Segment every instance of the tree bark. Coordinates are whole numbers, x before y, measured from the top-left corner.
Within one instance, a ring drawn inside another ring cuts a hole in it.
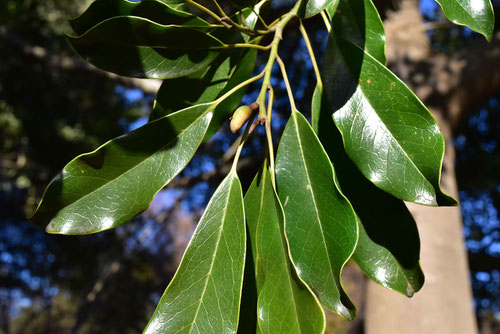
[[[392,333],[419,334],[426,333],[459,334],[472,334],[477,333],[477,326],[474,314],[466,253],[463,240],[460,207],[435,208],[409,204],[409,208],[417,222],[421,240],[421,265],[426,277],[424,287],[410,299],[386,289],[373,283],[369,284],[367,294],[366,334]],[[442,180],[443,190],[454,197],[458,196],[454,171],[454,151],[449,136],[444,165],[445,169]],[[441,128],[446,128],[447,124],[441,120]]]
[[[426,277],[424,287],[410,299],[381,287],[373,283],[369,284],[367,291],[365,330],[367,334],[406,333],[474,334],[478,332],[473,306],[467,258],[462,231],[462,219],[459,207],[436,208],[408,204],[410,210],[416,219],[421,239],[421,265]],[[458,198],[454,166],[453,129],[465,110],[478,100],[477,89],[466,90],[461,87],[473,87],[477,80],[481,80],[484,88],[485,78],[473,75],[468,63],[474,58],[491,56],[498,60],[498,52],[483,53],[479,52],[467,53],[449,58],[443,55],[431,56],[426,30],[416,0],[403,0],[397,11],[389,14],[385,23],[387,38],[387,54],[390,66],[417,94],[430,107],[442,130],[446,141],[446,152],[443,164],[442,187],[446,193]],[[497,84],[498,78],[497,70],[487,66],[480,66],[489,72],[490,83]],[[491,49],[497,46],[493,43],[487,47]],[[429,75],[424,75],[426,69]]]

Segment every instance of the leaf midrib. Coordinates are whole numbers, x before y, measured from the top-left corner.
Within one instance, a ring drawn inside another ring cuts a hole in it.
[[[106,187],[116,182],[123,177],[127,175],[137,168],[146,163],[151,157],[155,155],[166,147],[170,145],[173,141],[182,135],[197,123],[204,117],[205,117],[208,111],[204,112],[187,127],[183,130],[175,137],[159,149],[150,154],[147,158],[144,159],[140,162],[124,172],[95,189],[81,197],[71,202],[64,206],[64,208],[70,207],[89,196],[97,192],[102,188]],[[102,146],[92,153],[96,152],[103,147],[112,142],[112,140]]]
[[[321,231],[321,235],[326,251],[330,266],[329,265],[330,272],[334,278],[335,277],[332,266],[332,261],[326,241],[324,237],[324,232],[323,227],[321,221],[319,217],[319,213],[317,208],[315,195],[312,185],[311,188],[311,195],[314,205],[315,210],[318,218],[319,226]],[[300,149],[300,155],[304,164],[304,169],[309,183],[307,184],[311,184],[305,157],[303,153],[303,147],[300,135],[300,131],[299,131],[297,115],[296,116],[297,111],[292,111],[292,115],[296,129],[297,135],[297,139]],[[337,283],[335,279],[333,280]]]
[[[222,223],[220,227],[216,244],[213,254],[209,270],[206,276],[207,277],[200,297],[200,301],[197,308],[192,321],[189,333],[192,333],[193,328],[196,322],[197,317],[199,313],[208,284],[212,272],[219,246],[222,234],[226,221],[227,210],[229,199],[231,196],[232,188],[234,180],[234,175],[229,182],[231,183],[228,187],[228,194],[224,206],[222,221]]]
[[[285,260],[285,269],[287,273],[287,280],[289,284],[290,289],[289,290],[291,297],[293,300],[293,304],[296,316],[296,322],[297,328],[301,328],[300,322],[298,319],[298,313],[297,304],[295,299],[295,295],[293,292],[293,288],[290,275],[290,263],[288,259],[288,254],[284,252],[284,247],[287,247],[283,243],[283,239],[281,236],[281,229],[278,225],[278,232],[280,235],[280,251],[282,256]],[[263,174],[261,197],[259,211],[259,215],[256,230],[257,232],[261,223],[261,217],[263,210],[264,198],[264,194],[266,187],[266,181],[268,172],[264,172]],[[258,239],[259,233],[256,233],[256,245],[258,245]],[[257,247],[257,259],[259,259],[259,247]],[[278,209],[275,204],[273,204],[276,211]],[[277,196],[273,192],[273,197]],[[259,326],[260,324],[260,316],[259,319]],[[278,220],[275,221],[279,224]],[[277,198],[272,198],[275,200]],[[265,286],[263,284],[262,288]]]
[[[433,189],[434,189],[433,185],[428,178],[424,175],[420,169],[410,157],[406,151],[400,143],[386,125],[380,116],[376,108],[374,108],[370,99],[366,95],[363,91],[362,85],[358,85],[360,92],[364,98],[369,104],[374,113],[376,114],[379,121],[383,124],[384,128],[400,149],[401,151],[418,173],[427,183]],[[347,42],[362,51],[365,56],[368,56],[378,63],[380,63],[375,58],[354,43],[353,43],[348,40],[341,38],[346,42]],[[343,54],[341,53],[343,59],[346,67],[352,75],[353,74],[351,69],[348,65]],[[437,197],[436,191],[434,191],[434,197]],[[396,80],[400,81],[399,78],[395,77]]]
[[[481,22],[471,15],[467,9],[458,1],[454,0],[451,1],[453,1],[459,5],[468,18],[475,22],[479,27],[485,31],[486,31],[486,26],[481,23],[483,22]],[[446,13],[444,14],[448,17],[452,17],[454,15],[446,15]],[[439,3],[444,0],[440,0]],[[442,7],[443,8],[443,12],[444,12],[444,8]],[[450,12],[448,11],[447,11],[448,13]]]

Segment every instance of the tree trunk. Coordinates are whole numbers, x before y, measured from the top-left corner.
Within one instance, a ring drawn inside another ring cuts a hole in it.
[[[421,240],[421,265],[426,278],[423,288],[410,299],[386,289],[371,282],[368,287],[367,296],[367,309],[365,330],[367,334],[391,333],[420,334],[424,333],[457,334],[472,334],[477,333],[477,325],[473,310],[471,287],[470,286],[466,253],[463,240],[460,207],[437,208],[414,205],[408,205],[417,222]],[[443,190],[454,197],[458,196],[454,171],[454,155],[452,143],[452,138],[448,136],[447,152],[445,158],[445,171],[442,178]],[[441,122],[442,131],[446,128],[446,123]]]
[[[409,207],[417,222],[421,240],[421,265],[426,278],[423,288],[410,299],[370,282],[367,291],[365,330],[366,334],[410,334],[414,333],[465,334],[477,334],[477,326],[473,308],[467,258],[462,232],[462,219],[459,207],[435,208],[409,204]],[[391,68],[424,99],[428,96],[435,96],[443,85],[438,79],[426,77],[419,83],[411,64],[431,63],[429,46],[417,0],[405,0],[400,3],[399,11],[389,14],[385,23],[388,47],[387,54]],[[448,112],[452,98],[441,95],[441,102],[448,98],[449,104],[443,103],[432,110],[445,136],[446,142],[446,152],[443,169],[442,182],[443,190],[458,199],[458,195],[454,167],[454,153],[451,121]],[[440,73],[429,74],[441,78]],[[450,80],[447,76],[442,80]]]

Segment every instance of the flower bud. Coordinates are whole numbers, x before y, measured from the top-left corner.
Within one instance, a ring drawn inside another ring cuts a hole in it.
[[[234,133],[241,129],[248,121],[251,117],[254,111],[250,107],[245,105],[246,106],[241,106],[234,112],[230,122],[230,128],[233,133]]]

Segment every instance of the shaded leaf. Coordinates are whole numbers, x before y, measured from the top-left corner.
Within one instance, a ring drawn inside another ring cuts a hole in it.
[[[122,16],[135,16],[144,18],[163,25],[181,25],[193,27],[205,27],[210,25],[207,22],[196,16],[182,11],[176,10],[159,1],[153,0],[143,0],[140,2],[132,2],[125,0],[98,0],[91,3],[88,9],[79,16],[68,21],[77,35],[82,35],[91,28],[105,20],[113,17]]]
[[[199,222],[177,271],[174,277],[164,293],[157,307],[144,332],[146,334],[191,332],[204,333],[235,333],[237,328],[244,269],[246,240],[245,223],[241,185],[236,173],[232,171],[222,182],[216,190]]]
[[[271,182],[271,174],[265,165],[255,178],[245,196],[245,209],[256,267],[258,298],[259,327],[262,333],[283,333],[287,334],[298,333],[323,333],[325,324],[323,311],[316,298],[298,276],[293,265],[289,259],[288,245],[284,233],[284,217],[283,210]]]
[[[334,12],[334,9],[339,0],[301,0],[300,6],[298,10],[298,16],[302,18],[308,18],[313,16],[330,7]]]
[[[489,42],[492,37],[494,26],[494,19],[495,19],[492,5],[490,0],[436,0],[442,8],[444,13],[448,19],[454,23],[467,26],[471,29],[484,35]]]
[[[255,334],[258,327],[257,322],[257,291],[255,277],[255,269],[252,255],[252,251],[250,237],[247,230],[245,265],[243,282],[242,295],[240,309],[238,328],[237,333],[240,334]]]
[[[349,319],[354,318],[355,308],[343,290],[340,278],[341,270],[353,253],[357,243],[358,231],[355,214],[350,204],[336,186],[334,171],[327,155],[306,119],[298,112],[292,110],[292,115],[284,131],[278,150],[276,161],[276,179],[279,197],[285,211],[286,233],[289,243],[292,259],[300,276],[320,299],[323,304],[330,309]]]
[[[72,234],[89,234],[112,228],[125,223],[147,208],[156,193],[160,190],[186,166],[200,144],[212,117],[213,104],[205,104],[186,109],[149,123],[134,131],[110,141],[93,152],[81,155],[71,161],[49,185],[36,211],[31,220],[49,233]]]
[[[213,101],[221,96],[242,82],[250,78],[255,66],[257,53],[255,49],[232,52],[230,57],[222,58],[221,62],[214,61],[215,65],[210,66],[201,76],[197,73],[197,77],[189,77],[167,80],[164,81],[159,89],[152,114],[152,119],[154,119],[188,106]],[[235,92],[221,103],[215,110],[211,124],[206,134],[205,139],[209,139],[228,119],[240,102],[246,90],[247,89],[243,88]]]
[[[69,41],[77,53],[92,64],[100,68],[120,75],[145,78],[172,78],[185,76],[196,72],[205,67],[214,60],[218,53],[210,48],[223,46],[222,42],[210,35],[195,29],[180,26],[170,25],[164,26],[143,18],[133,17],[114,17],[99,24],[79,37],[68,37]]]
[[[363,176],[345,153],[341,136],[334,123],[329,111],[321,85],[318,85],[314,93],[312,112],[313,127],[335,167],[341,188],[357,213],[360,232],[358,243],[353,258],[369,278],[388,288],[410,296],[421,288],[424,282],[424,277],[419,263],[420,243],[416,223],[403,201],[398,199],[376,187]]]
[[[252,7],[257,3],[257,0],[228,0],[239,9],[243,9],[249,7],[251,8]]]
[[[347,40],[364,50],[380,62],[386,64],[385,49],[385,31],[382,21],[376,8],[371,0],[340,0],[336,13],[333,17],[332,24],[335,28],[335,32],[336,36]]]
[[[444,155],[444,140],[436,121],[425,107],[411,91],[391,72],[386,67],[356,45],[342,38],[333,36],[327,45],[322,75],[331,113],[337,126],[342,134],[346,152],[364,175],[381,189],[401,199],[427,205],[456,205],[456,201],[442,192],[439,186],[442,160]]]

